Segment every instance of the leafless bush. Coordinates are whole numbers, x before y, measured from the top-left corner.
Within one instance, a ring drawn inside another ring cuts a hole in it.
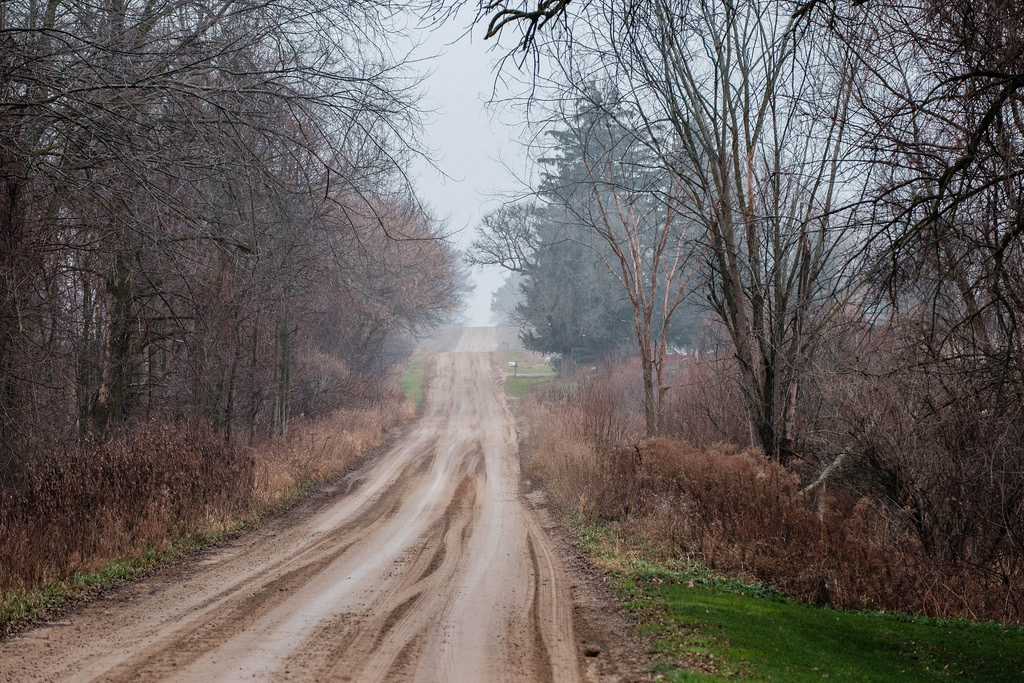
[[[915,610],[920,593],[914,573],[906,568],[906,550],[915,546],[906,535],[891,547],[887,523],[867,501],[839,494],[801,496],[798,477],[750,448],[742,451],[723,445],[700,450],[679,442],[652,440],[634,448],[643,463],[637,474],[647,505],[637,513],[636,528],[649,544],[669,552],[685,551],[696,554],[705,564],[718,570],[743,574],[771,584],[801,599],[842,608],[884,607],[890,609]]]
[[[614,444],[638,437],[644,430],[644,410],[642,400],[633,397],[641,397],[643,389],[638,364],[635,360],[627,363],[606,363],[596,367],[587,374],[582,374],[578,381],[578,407],[580,411],[584,433],[594,442],[600,444]]]
[[[524,449],[527,469],[546,481],[555,505],[612,523],[633,542],[669,556],[692,555],[718,571],[740,574],[771,584],[800,599],[842,608],[886,609],[940,615],[1020,621],[1020,545],[1014,530],[1020,529],[1019,470],[1011,467],[1017,441],[1000,442],[1008,435],[1004,425],[983,426],[990,418],[966,403],[956,411],[961,422],[937,420],[930,428],[911,416],[925,404],[922,395],[879,379],[884,392],[849,383],[849,377],[836,386],[861,403],[841,405],[836,411],[852,421],[873,414],[875,450],[863,450],[825,484],[805,491],[808,477],[763,456],[759,451],[720,444],[693,446],[678,440],[658,439],[612,443],[598,440],[588,428],[581,395],[551,392],[542,400],[527,396],[523,404],[530,426]],[[836,434],[849,426],[844,423],[831,432],[832,447],[839,448]],[[813,476],[818,471],[809,457],[802,467]],[[608,405],[629,404],[627,396]]]
[[[394,397],[390,402],[382,402],[371,408],[337,410],[318,420],[300,418],[295,421],[288,439],[274,439],[255,449],[254,499],[259,504],[273,504],[282,496],[292,491],[306,480],[323,481],[340,472],[362,454],[382,444],[396,425],[412,417],[412,406],[406,401]]]
[[[151,424],[103,442],[89,441],[63,451],[39,451],[24,462],[16,475],[2,483],[0,513],[0,589],[36,584],[92,565],[98,560],[117,557],[168,544],[173,538],[188,535],[212,526],[248,505],[252,492],[254,461],[248,452],[228,446],[222,437],[200,425]]]
[[[913,535],[921,550],[918,565],[935,586],[933,601],[953,604],[960,613],[1024,619],[1024,473],[1020,446],[1024,441],[1024,415],[1009,377],[1015,366],[972,355],[933,354],[920,340],[932,338],[923,334],[921,318],[895,320],[878,326],[860,348],[869,351],[830,373],[822,373],[823,399],[831,405],[834,428],[830,446],[848,455],[837,483],[883,502],[894,525]]]
[[[273,439],[253,448],[234,447],[207,425],[158,423],[142,425],[106,441],[86,440],[72,448],[39,441],[18,468],[0,480],[0,591],[27,588],[154,547],[166,547],[176,539],[227,526],[246,519],[254,510],[274,504],[307,480],[322,481],[347,467],[355,458],[383,442],[392,428],[412,415],[408,403],[395,397],[370,408],[336,411],[319,420],[298,419],[290,439]]]
[[[292,383],[292,402],[295,413],[310,418],[325,416],[337,410],[357,410],[364,407],[383,405],[400,400],[392,376],[394,372],[390,366],[380,371],[352,372],[347,363],[336,355],[314,351],[297,356]]]
[[[733,359],[723,358],[714,354],[705,354],[699,357],[688,358],[676,364],[672,371],[670,390],[666,393],[664,435],[681,439],[700,447],[706,447],[723,442],[742,444],[751,443],[751,430],[746,408],[742,398],[738,372]]]

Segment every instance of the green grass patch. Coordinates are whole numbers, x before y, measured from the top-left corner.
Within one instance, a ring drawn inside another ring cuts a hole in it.
[[[505,390],[507,395],[518,400],[535,387],[549,382],[557,376],[549,364],[534,362],[537,357],[535,354],[527,354],[512,352],[502,352],[502,370],[506,373],[505,382]],[[508,363],[513,361],[517,363],[516,368],[509,367]]]
[[[136,580],[154,568],[206,547],[239,530],[233,529],[210,531],[200,536],[179,540],[166,549],[148,549],[138,555],[107,565],[93,572],[77,572],[71,576],[53,581],[39,588],[26,591],[10,591],[0,596],[0,638],[28,625],[41,622],[54,617],[70,604],[86,601],[103,590],[117,585],[123,582]]]
[[[888,613],[844,612],[795,603],[769,587],[717,576],[693,562],[670,566],[649,561],[622,551],[614,534],[606,527],[573,523],[574,531],[598,563],[610,572],[625,607],[634,615],[638,629],[650,645],[656,672],[669,681],[726,680],[738,679],[778,681],[934,681],[949,680],[998,681],[1024,680],[1024,630],[987,623],[924,618]]]
[[[542,377],[519,377],[508,375],[505,380],[505,391],[509,396],[517,399],[521,398],[532,389],[537,386],[545,384],[551,381],[554,376]]]
[[[420,410],[423,400],[425,379],[429,355],[420,353],[413,356],[407,364],[400,380],[400,387],[409,400],[413,402],[418,412]]]

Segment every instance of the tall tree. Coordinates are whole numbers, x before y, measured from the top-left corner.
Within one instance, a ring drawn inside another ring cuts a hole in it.
[[[504,281],[492,294],[490,308],[492,315],[492,320],[501,324],[514,324],[516,317],[516,311],[522,300],[521,286],[523,277],[516,271],[508,274]]]
[[[800,387],[820,322],[815,316],[845,284],[836,251],[847,245],[853,213],[839,211],[865,183],[852,182],[845,196],[839,197],[850,152],[848,125],[854,70],[850,46],[834,38],[825,19],[814,13],[794,17],[789,7],[773,2],[704,0],[594,1],[569,24],[572,41],[553,36],[544,47],[564,71],[555,86],[575,95],[581,90],[576,84],[597,78],[613,83],[642,121],[636,136],[676,179],[673,195],[678,210],[696,233],[705,260],[701,282],[712,308],[724,324],[738,362],[754,439],[772,457],[787,461],[794,455],[795,417]]]
[[[642,121],[628,121],[629,112],[617,103],[617,93],[593,87],[556,118],[556,127],[548,132],[552,148],[539,162],[545,170],[537,189],[539,208],[528,205],[506,208],[486,219],[476,246],[477,259],[522,271],[526,278],[523,288],[525,300],[519,311],[533,328],[524,338],[528,347],[569,355],[613,344],[638,350],[643,381],[647,433],[654,435],[660,430],[662,400],[667,389],[663,361],[670,347],[681,341],[677,315],[695,268],[685,222],[673,185],[678,177],[666,171],[636,135]]]
[[[670,346],[679,341],[674,324],[696,266],[678,187],[678,173],[668,173],[636,135],[643,121],[621,103],[617,93],[594,88],[574,103],[574,111],[563,114],[563,128],[554,132],[560,158],[543,160],[558,170],[546,176],[541,185],[541,194],[560,204],[592,241],[595,251],[614,280],[616,293],[624,298],[641,367],[647,434],[654,435],[661,431],[662,401],[667,388],[663,362]]]
[[[628,303],[617,287],[596,248],[597,244],[567,208],[552,195],[543,206],[530,202],[503,206],[486,215],[469,254],[471,263],[502,266],[519,278],[520,301],[515,310],[515,319],[524,326],[520,337],[527,349],[560,356],[562,374],[572,376],[577,363],[617,350],[629,342]]]
[[[414,152],[418,118],[411,80],[385,39],[389,9],[378,3],[342,2],[324,6],[304,0],[201,0],[88,2],[11,0],[0,7],[0,394],[0,447],[14,461],[34,436],[32,425],[46,423],[55,439],[120,429],[135,418],[191,416],[210,420],[230,438],[239,419],[254,438],[259,424],[286,431],[291,397],[297,390],[294,360],[310,353],[311,309],[331,282],[321,267],[327,246],[350,249],[373,243],[379,262],[361,261],[344,285],[353,293],[365,271],[391,258],[404,263],[387,274],[412,280],[433,271],[415,310],[399,297],[382,298],[378,308],[348,306],[350,327],[383,317],[390,329],[419,324],[451,306],[446,246],[418,263],[404,251],[382,247],[378,235],[395,231],[393,219],[382,217],[409,194],[405,164]],[[395,242],[437,241],[437,229],[420,210],[414,237],[392,234]]]
[[[523,301],[517,310],[518,317],[528,325],[521,336],[525,348],[544,353],[556,353],[560,358],[560,374],[572,377],[578,363],[620,350],[630,342],[628,303],[616,286],[602,260],[590,244],[581,241],[588,236],[582,234],[574,239],[553,239],[538,250],[525,275],[522,289]]]

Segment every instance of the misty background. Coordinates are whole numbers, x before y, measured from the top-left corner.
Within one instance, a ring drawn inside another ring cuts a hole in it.
[[[424,145],[432,151],[434,164],[421,158],[414,163],[415,184],[421,198],[437,216],[445,221],[460,249],[467,249],[483,215],[502,202],[502,194],[517,186],[528,162],[523,146],[516,142],[522,124],[513,108],[499,104],[488,106],[493,97],[499,98],[506,93],[497,74],[497,64],[508,51],[500,42],[483,40],[483,26],[469,26],[472,17],[463,10],[452,19],[415,36],[422,42],[412,52],[424,74],[422,107],[426,111]],[[467,324],[479,326],[492,324],[490,305],[492,292],[505,280],[506,273],[499,267],[473,267],[470,272],[475,289],[467,298],[464,317]]]

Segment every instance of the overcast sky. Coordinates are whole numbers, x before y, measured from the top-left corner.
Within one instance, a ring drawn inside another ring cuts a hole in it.
[[[442,174],[421,162],[414,170],[421,198],[440,216],[447,218],[450,230],[458,231],[456,241],[463,247],[468,246],[481,216],[501,201],[494,196],[516,191],[520,186],[515,176],[522,176],[525,167],[523,150],[513,139],[522,132],[509,125],[516,117],[508,106],[486,107],[495,84],[495,62],[502,55],[493,48],[492,41],[484,41],[482,27],[476,27],[470,35],[465,35],[471,17],[464,12],[432,32],[419,34],[424,43],[415,54],[422,58],[439,55],[422,63],[421,69],[429,73],[423,85],[427,96],[422,105],[429,111],[426,121],[426,145],[433,150]],[[473,269],[472,274],[476,284],[465,315],[469,323],[475,325],[490,325],[490,295],[504,279],[505,272],[496,268],[483,271]]]

